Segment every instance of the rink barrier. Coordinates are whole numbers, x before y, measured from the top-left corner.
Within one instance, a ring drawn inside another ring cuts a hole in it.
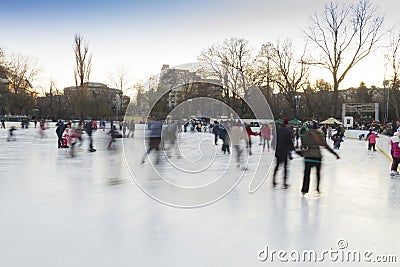
[[[391,137],[385,135],[379,134],[377,140],[376,146],[377,150],[381,152],[388,160],[392,161],[392,159],[390,151],[391,149],[389,143]],[[365,137],[369,132],[368,130],[346,130],[345,133],[345,138],[354,139],[359,139],[359,135],[364,134]],[[363,138],[362,141],[365,142],[365,138]]]

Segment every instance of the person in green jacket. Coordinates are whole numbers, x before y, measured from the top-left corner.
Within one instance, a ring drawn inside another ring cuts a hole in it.
[[[317,185],[316,189],[318,194],[321,192],[319,187],[321,178],[320,169],[321,171],[322,156],[320,148],[321,146],[325,148],[339,159],[339,155],[326,143],[321,134],[318,130],[318,123],[311,121],[308,126],[304,126],[300,129],[301,143],[301,150],[297,153],[304,157],[304,172],[303,185],[301,191],[303,195],[309,192],[310,178],[311,168],[315,167],[317,171]]]

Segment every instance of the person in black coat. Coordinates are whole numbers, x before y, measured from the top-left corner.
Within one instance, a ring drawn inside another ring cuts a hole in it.
[[[222,146],[222,150],[224,154],[226,153],[230,154],[230,149],[229,145],[230,143],[229,136],[227,130],[224,126],[221,126],[219,129],[219,136],[220,138],[223,142]]]
[[[273,186],[276,187],[276,174],[280,166],[283,162],[284,168],[284,188],[288,188],[287,179],[287,174],[288,157],[290,152],[294,149],[293,142],[293,132],[292,128],[288,124],[288,119],[284,119],[284,124],[277,128],[276,135],[276,146],[275,150],[276,164],[273,175]]]
[[[93,124],[92,120],[90,120],[85,123],[85,132],[87,133],[89,140],[89,152],[95,152],[96,150],[95,148],[94,150],[93,143],[92,133],[93,131]]]
[[[212,131],[215,137],[215,145],[217,145],[218,140],[220,133],[220,128],[218,122],[215,121],[213,126],[213,130]]]
[[[155,164],[159,164],[160,159],[160,155],[159,154],[161,141],[162,137],[163,127],[163,122],[159,119],[157,119],[157,121],[149,123],[148,125],[150,130],[146,133],[148,141],[147,151],[145,153],[141,162],[141,164],[144,164],[145,162],[146,157],[150,154],[152,150],[155,150],[157,154]]]
[[[56,127],[56,132],[58,139],[58,148],[62,148],[62,140],[63,142],[62,138],[63,132],[64,132],[66,128],[66,124],[64,123],[60,120],[56,123],[57,129]]]

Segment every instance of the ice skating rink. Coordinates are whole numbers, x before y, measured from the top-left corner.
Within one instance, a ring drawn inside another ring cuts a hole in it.
[[[156,167],[148,160],[142,165],[143,150],[140,145],[144,142],[142,131],[136,131],[135,138],[117,140],[115,150],[106,150],[109,138],[104,131],[97,131],[94,136],[95,153],[88,153],[86,140],[73,159],[66,149],[57,149],[55,129],[49,129],[42,140],[35,129],[17,129],[15,142],[6,142],[7,130],[0,129],[0,266],[58,266],[175,266],[321,266],[367,266],[381,266],[383,261],[392,261],[384,266],[398,266],[400,259],[399,245],[400,235],[400,178],[390,178],[390,160],[380,152],[368,152],[366,141],[345,139],[339,152],[340,160],[324,152],[322,171],[321,196],[315,194],[315,171],[313,169],[310,193],[303,198],[300,192],[303,168],[302,158],[295,156],[289,163],[289,190],[281,187],[282,171],[278,172],[278,186],[273,189],[270,175],[258,191],[249,195],[252,172],[260,164],[267,168],[271,157],[266,156],[264,162],[258,163],[255,159],[262,153],[256,137],[246,171],[225,167],[235,160],[208,141],[201,140],[214,137],[206,133],[182,133],[179,138],[186,158],[168,162],[164,158]],[[164,199],[181,204],[180,195],[163,191],[165,183],[154,176],[155,172],[185,187],[211,183],[223,173],[234,174],[243,173],[240,182],[224,197],[214,203],[197,208],[181,208],[163,204],[146,195],[133,180],[131,174],[139,174],[147,189]],[[207,162],[204,171],[172,168],[173,164],[179,166],[181,160],[198,163],[198,156]],[[348,251],[362,256],[358,261],[344,256]],[[200,154],[197,149],[190,150],[190,145],[198,143],[205,147]],[[315,264],[311,251],[317,255]]]

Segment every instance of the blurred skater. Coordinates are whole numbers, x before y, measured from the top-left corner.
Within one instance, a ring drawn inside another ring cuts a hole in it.
[[[39,132],[40,138],[44,138],[45,136],[45,130],[47,129],[45,123],[46,122],[42,119],[41,121],[40,119],[39,128]],[[36,124],[35,127],[36,129]]]
[[[78,124],[74,129],[74,133],[76,137],[77,141],[79,141],[79,147],[81,147],[83,143],[83,136],[82,138],[83,130],[83,122],[81,119]]]
[[[81,145],[81,142],[82,128],[78,126],[77,128],[73,127],[69,132],[68,139],[68,143],[70,147],[70,153],[71,157],[74,157],[75,155],[75,147],[79,139]],[[81,122],[78,123],[81,125]]]
[[[320,146],[322,146],[337,157],[339,160],[339,155],[325,142],[321,134],[317,129],[317,125],[315,122],[311,122],[309,126],[304,126],[300,129],[301,141],[301,151],[297,152],[299,154],[304,157],[304,172],[303,183],[301,191],[303,195],[309,192],[311,167],[315,167],[317,171],[317,181],[316,190],[319,195],[320,191],[320,187],[321,173],[320,175],[322,160],[322,155],[320,150]]]
[[[263,153],[265,150],[265,146],[267,143],[267,150],[269,153],[270,149],[270,143],[271,133],[271,129],[269,125],[270,124],[264,124],[261,130],[261,134],[263,141]]]
[[[16,138],[14,132],[15,131],[17,130],[15,126],[11,126],[11,127],[8,131],[7,141],[16,141]]]
[[[133,120],[132,119],[129,123],[128,128],[129,129],[127,137],[132,137],[133,139],[134,135],[135,129],[135,124]]]
[[[93,122],[90,120],[85,123],[85,132],[87,133],[89,141],[89,146],[88,151],[91,152],[95,152],[96,150],[93,146],[93,139],[92,135],[93,131]]]
[[[251,136],[256,136],[260,135],[259,131],[257,134],[257,132],[253,132],[250,126],[251,125],[246,125],[247,141],[247,147],[249,155],[252,155],[252,151],[251,149],[252,145],[252,141]]]
[[[294,131],[295,147],[296,148],[300,147],[299,146],[299,138],[300,140],[299,131],[299,127],[296,127]]]
[[[288,172],[287,173],[288,158],[291,152],[294,148],[293,143],[293,131],[288,124],[288,119],[284,119],[284,124],[277,128],[276,137],[276,143],[275,141],[276,146],[275,150],[276,164],[273,175],[273,185],[275,188],[276,184],[276,175],[280,165],[283,163],[284,167],[283,185],[285,189],[288,188],[287,180]]]
[[[63,134],[65,130],[66,126],[60,119],[56,124],[57,128],[56,127],[56,132],[58,139],[58,148],[62,148],[62,143],[63,139],[62,141]]]
[[[241,157],[243,150],[242,146],[241,145],[241,141],[242,139],[246,139],[246,134],[243,129],[242,124],[239,122],[238,122],[234,124],[229,133],[232,146],[236,155],[236,160],[237,166],[239,169],[241,162]]]
[[[324,124],[321,128],[322,135],[324,139],[325,143],[326,142],[327,134],[327,129],[325,125]]]
[[[145,163],[145,161],[146,157],[150,154],[152,150],[155,150],[157,155],[156,156],[157,158],[155,163],[158,164],[159,162],[159,153],[161,140],[162,128],[162,124],[161,120],[157,120],[157,121],[150,123],[149,124],[149,132],[147,137],[148,139],[148,148],[143,157],[141,164]]]
[[[213,127],[212,132],[214,135],[215,146],[216,145],[217,145],[218,140],[220,133],[220,129],[219,125],[217,121],[215,121]]]
[[[176,122],[172,121],[168,126],[163,129],[162,130],[162,147],[166,153],[167,157],[170,157],[170,151],[174,151],[175,155],[176,153],[177,158],[180,158],[179,152],[176,146],[177,135],[179,130],[178,131],[178,126]],[[166,145],[169,144],[169,146]]]
[[[117,142],[116,141],[115,139],[119,133],[118,132],[115,125],[114,124],[107,134],[108,135],[110,135],[110,140],[108,144],[107,149],[109,150],[113,149],[113,143]]]
[[[124,120],[122,129],[123,135],[124,139],[126,136],[126,132],[128,127],[128,123],[125,121]]]
[[[226,125],[221,125],[220,128],[219,133],[219,137],[222,141],[222,150],[225,155],[227,153],[230,154],[230,143],[227,127]]]
[[[100,126],[103,131],[105,131],[106,125],[106,121],[105,120],[101,120],[100,122]]]
[[[332,140],[333,130],[331,126],[328,126],[327,133],[328,137],[328,141],[331,140]]]

